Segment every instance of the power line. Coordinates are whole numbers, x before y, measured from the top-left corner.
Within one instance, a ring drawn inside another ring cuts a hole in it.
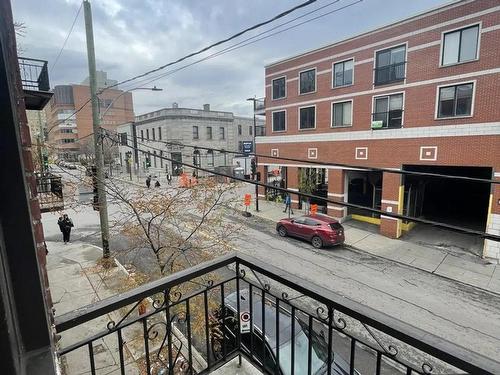
[[[256,156],[260,158],[266,158],[276,160],[299,162],[316,165],[341,167],[341,168],[353,170],[361,170],[373,172],[382,172],[405,175],[411,175],[427,177],[442,178],[483,183],[500,184],[500,181],[491,179],[487,179],[463,176],[449,175],[437,173],[410,171],[399,169],[374,167],[370,167],[340,163],[326,162],[296,158],[292,158],[259,154],[254,152],[247,155],[252,156]],[[164,143],[162,144],[181,146],[195,149],[216,151],[222,153],[240,155],[244,154],[241,152],[233,151],[187,144],[180,142],[172,142],[160,140],[155,140],[152,142]]]
[[[249,43],[244,43],[246,42],[268,33],[278,28],[293,22],[299,19],[307,16],[339,2],[342,0],[336,0],[310,11],[305,13],[290,20],[275,26],[269,29],[231,45],[219,51],[213,53],[201,59],[200,59],[176,69],[165,72],[149,80],[140,80],[140,85],[146,84],[177,72],[191,66],[237,49],[264,39],[264,37]],[[364,0],[359,0],[348,5],[323,14],[315,18],[316,19],[338,11],[362,1]],[[293,26],[284,30],[280,31],[281,32],[297,27],[305,23],[312,21],[313,18],[302,23]],[[280,32],[271,34],[270,36],[278,34]]]
[[[61,55],[70,36],[72,32],[77,19],[80,13],[83,3],[81,3],[76,14],[70,29],[57,56],[49,71],[50,74],[56,65]]]
[[[272,22],[285,16],[297,10],[306,7],[318,0],[308,0],[273,17],[272,18],[254,25],[236,33],[231,36],[214,43],[201,49],[197,51],[184,56],[176,60],[163,65],[159,67],[125,80],[112,85],[105,88],[107,89],[130,82],[135,80],[146,76],[156,72],[162,70],[167,67],[176,64],[189,58],[200,54],[212,48],[227,42],[236,38],[250,31],[254,30]]]
[[[169,161],[214,175],[229,178],[233,180],[239,181],[296,195],[316,199],[341,206],[356,208],[360,209],[383,216],[425,224],[458,232],[479,236],[482,238],[500,242],[500,235],[491,234],[485,232],[457,226],[440,222],[398,214],[387,212],[377,209],[346,202],[338,201],[323,197],[307,193],[300,192],[263,183],[259,181],[251,180],[229,175],[195,165],[173,159],[157,154],[157,156],[161,159]],[[148,152],[136,147],[132,146],[127,143],[126,147],[142,152]],[[164,151],[152,146],[141,144],[142,145],[157,151]],[[113,139],[108,135],[104,135],[111,139]]]
[[[284,32],[292,29],[312,21],[339,11],[352,6],[363,1],[364,0],[359,0],[328,12],[319,15],[315,17],[268,35],[257,39],[254,39],[284,25],[324,8],[331,5],[341,0],[337,0],[317,9],[309,12],[290,21],[283,23],[263,32],[239,42],[232,45],[193,62],[172,70],[163,73],[152,78],[153,79],[139,81],[141,85],[148,84],[157,80],[171,75],[196,64],[219,56],[233,51]],[[243,43],[247,41],[250,42]]]

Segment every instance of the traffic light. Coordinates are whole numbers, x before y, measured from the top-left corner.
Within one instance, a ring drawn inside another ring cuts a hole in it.
[[[151,159],[148,157],[146,157],[146,167],[149,167],[147,168],[151,167]]]
[[[251,161],[251,169],[252,177],[253,179],[256,174],[257,170],[257,166],[255,158],[252,158]]]
[[[42,169],[44,171],[48,170],[49,164],[48,159],[48,155],[43,155],[42,166],[43,166]]]

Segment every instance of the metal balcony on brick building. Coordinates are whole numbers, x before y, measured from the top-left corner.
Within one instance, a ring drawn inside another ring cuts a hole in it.
[[[25,105],[27,110],[39,110],[43,109],[53,95],[50,91],[49,77],[48,74],[47,61],[43,60],[21,57],[18,58],[18,59],[22,85],[25,96]]]
[[[255,114],[258,115],[265,115],[265,98],[260,98],[255,100]]]
[[[39,199],[40,208],[41,212],[51,212],[60,210],[64,209],[64,204],[62,184],[61,177],[53,174],[49,172],[44,172],[40,173],[36,173],[37,194]]]
[[[252,257],[233,253],[179,272],[126,292],[86,306],[56,318],[55,326],[64,344],[56,353],[63,363],[71,367],[71,361],[77,359],[79,373],[96,373],[108,363],[117,363],[108,370],[125,373],[141,370],[146,374],[232,374],[236,373],[293,374],[440,374],[449,373],[492,374],[500,367],[499,363],[415,327],[329,290],[304,280]],[[68,343],[70,337],[78,337],[79,341]],[[236,370],[237,361],[245,366]],[[68,330],[74,330],[68,337],[64,335]],[[106,353],[118,359],[106,358]],[[110,352],[101,350],[106,345]]]

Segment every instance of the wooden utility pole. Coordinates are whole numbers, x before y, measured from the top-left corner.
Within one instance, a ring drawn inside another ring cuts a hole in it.
[[[100,219],[101,232],[103,252],[103,257],[107,259],[110,255],[109,244],[109,227],[106,194],[104,179],[104,164],[102,148],[101,146],[103,141],[102,134],[100,127],[99,104],[97,94],[96,69],[93,32],[91,8],[91,4],[88,0],[84,0],[83,3],[85,23],[87,47],[89,74],[89,81],[92,109],[94,146],[95,152],[96,176],[97,182],[98,204]]]

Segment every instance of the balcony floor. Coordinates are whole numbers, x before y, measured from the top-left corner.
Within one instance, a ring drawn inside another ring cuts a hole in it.
[[[260,375],[263,373],[256,368],[253,364],[249,362],[244,358],[242,358],[242,364],[240,368],[238,365],[238,356],[221,367],[211,373],[215,375]]]

